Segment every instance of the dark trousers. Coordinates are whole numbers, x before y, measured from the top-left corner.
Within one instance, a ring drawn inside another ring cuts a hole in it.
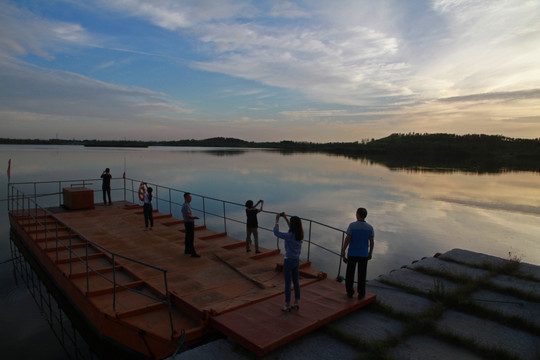
[[[196,254],[196,252],[194,248],[194,222],[189,222],[185,221],[184,223],[185,229],[185,254],[192,254],[190,255]]]
[[[151,204],[149,203],[145,203],[143,206],[143,210],[145,225],[145,227],[148,227],[148,223],[150,222],[150,227],[153,227],[154,224],[153,219],[153,209]]]
[[[350,256],[346,259],[348,260],[347,265],[345,282],[347,294],[352,297],[354,293],[354,285],[355,271],[358,264],[358,286],[357,284],[358,296],[359,298],[363,298],[365,295],[365,289],[367,269],[368,257],[356,257]]]
[[[105,205],[107,203],[106,198],[107,195],[108,197],[109,204],[111,204],[111,191],[110,187],[106,187],[108,188],[102,188],[103,196],[103,201]]]

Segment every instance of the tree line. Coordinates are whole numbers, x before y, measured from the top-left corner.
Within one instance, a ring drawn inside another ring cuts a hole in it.
[[[403,134],[396,133],[383,138],[350,142],[336,142],[322,143],[284,140],[277,142],[256,142],[224,137],[216,137],[200,140],[191,139],[166,141],[106,140],[72,140],[52,139],[48,140],[0,138],[0,144],[78,145],[93,147],[134,147],[167,146],[234,148],[257,148],[277,150],[283,153],[306,152],[318,152],[356,158],[366,158],[383,164],[391,168],[429,168],[434,169],[455,168],[479,172],[495,172],[517,170],[540,171],[540,139],[526,139],[512,138],[499,135],[469,134],[469,135],[413,133]]]

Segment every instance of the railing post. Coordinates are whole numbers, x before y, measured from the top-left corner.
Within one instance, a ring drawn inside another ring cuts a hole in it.
[[[45,249],[46,251],[48,247],[48,241],[47,234],[48,236],[47,221],[47,217],[48,219],[47,213],[45,213],[44,224],[45,231],[44,231]]]
[[[34,200],[35,202],[35,208],[34,206],[35,214],[35,233],[35,237],[37,243],[38,235],[38,209],[37,204],[37,200],[36,196]]]
[[[56,231],[55,238],[56,252],[56,256],[55,260],[57,263],[58,259],[58,246],[59,248],[58,239],[58,220],[56,220],[55,225],[55,233]]]
[[[172,214],[172,199],[171,188],[168,189],[169,197],[169,214],[173,215]]]
[[[69,250],[68,248],[69,260],[69,274],[72,275],[72,233],[71,228],[68,228]]]
[[[155,200],[156,205],[156,209],[159,213],[159,196],[158,187],[159,189],[158,185],[155,185],[156,189],[155,192],[155,196],[156,202]]]
[[[58,203],[60,207],[62,203],[61,195],[62,196],[61,180],[60,182],[59,180],[58,185],[58,190],[59,201]]]
[[[203,223],[206,227],[206,217],[205,202],[205,198],[204,196],[202,197],[203,203]]]
[[[224,227],[224,231],[226,234],[227,230],[227,224],[226,219],[227,221],[226,214],[226,202],[224,201],[222,201],[223,207],[223,213]]]
[[[339,260],[338,265],[338,277],[339,277],[341,273],[341,268],[342,264],[341,254]],[[340,254],[343,248],[345,236],[345,233],[342,232],[342,236],[341,243]]]
[[[113,311],[117,311],[115,310],[116,306],[116,276],[115,259],[115,255],[113,252],[112,257],[113,276]]]
[[[26,220],[26,226],[28,229],[29,232],[31,224],[30,221],[31,214],[30,209],[30,197],[26,198],[27,203],[26,204],[26,209],[27,213]]]
[[[132,199],[132,203],[135,203],[134,196],[133,183],[133,179],[131,179],[131,191]]]
[[[170,296],[168,289],[167,275],[167,271],[163,269],[164,280],[166,299],[167,299],[169,314],[169,318],[171,330],[171,340],[174,336],[174,326],[172,316],[172,306]]]
[[[86,239],[85,244],[86,244],[85,248],[86,270],[86,289],[87,295],[89,292],[89,267],[88,248],[88,239]]]
[[[312,221],[310,220],[309,224],[308,241],[308,245],[307,260],[309,263],[310,255],[311,239]]]

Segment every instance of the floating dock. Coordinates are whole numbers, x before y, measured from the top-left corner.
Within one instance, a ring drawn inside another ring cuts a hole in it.
[[[147,358],[163,359],[180,350],[202,343],[209,334],[222,334],[230,337],[255,354],[261,356],[334,320],[375,301],[375,295],[368,292],[363,299],[348,299],[343,285],[316,269],[308,262],[301,263],[300,276],[302,295],[299,311],[281,312],[284,301],[284,283],[282,269],[283,256],[278,249],[261,249],[262,253],[246,252],[245,242],[200,226],[195,228],[195,248],[202,258],[194,258],[184,253],[184,226],[182,221],[155,211],[153,230],[144,231],[142,207],[127,201],[117,201],[111,206],[96,205],[88,209],[71,209],[63,207],[11,209],[9,215],[12,229],[76,309],[83,315],[94,330],[113,342]]]

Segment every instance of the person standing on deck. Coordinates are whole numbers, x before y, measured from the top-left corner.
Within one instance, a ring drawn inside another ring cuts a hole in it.
[[[251,233],[253,235],[255,246],[256,253],[260,253],[259,249],[258,236],[258,223],[257,214],[263,210],[264,200],[259,200],[254,206],[252,200],[248,200],[245,205],[246,207],[246,214],[247,218],[246,229],[246,252],[251,251],[250,247],[251,241]],[[260,203],[260,207],[258,210],[257,207]]]
[[[112,176],[110,173],[110,169],[106,168],[104,172],[103,172],[101,176],[102,180],[102,185],[103,199],[104,205],[107,205],[106,196],[108,197],[109,205],[112,205],[111,198],[111,189],[110,184]]]
[[[354,280],[356,267],[358,264],[358,284],[357,288],[358,294],[358,299],[363,299],[365,295],[365,291],[367,268],[367,263],[372,257],[374,242],[374,230],[372,226],[366,222],[367,212],[366,208],[358,208],[356,212],[357,221],[350,223],[346,232],[347,233],[341,253],[343,260],[347,265],[345,282],[347,295],[350,299],[354,294]],[[347,257],[345,257],[345,251],[349,246]]]
[[[147,191],[144,193],[143,206],[143,210],[145,225],[145,231],[148,230],[148,224],[150,221],[150,230],[152,230],[154,222],[153,221],[153,217],[152,198],[153,198],[152,194],[153,190],[152,187],[148,187]]]
[[[304,234],[300,218],[296,216],[292,216],[289,222],[289,220],[284,212],[276,215],[276,222],[273,230],[275,235],[279,238],[284,239],[285,250],[283,269],[285,284],[284,293],[285,291],[285,306],[281,309],[284,311],[299,310],[300,291],[299,280],[299,266],[302,242]],[[286,233],[279,232],[279,217],[283,217],[289,226],[289,231]],[[291,279],[294,286],[295,301],[292,306],[290,306],[291,294]]]
[[[184,221],[185,233],[185,254],[191,254],[191,257],[201,257],[196,252],[194,246],[194,220],[199,218],[193,215],[190,203],[192,199],[191,194],[192,193],[186,192],[184,196],[185,201],[181,209]]]

